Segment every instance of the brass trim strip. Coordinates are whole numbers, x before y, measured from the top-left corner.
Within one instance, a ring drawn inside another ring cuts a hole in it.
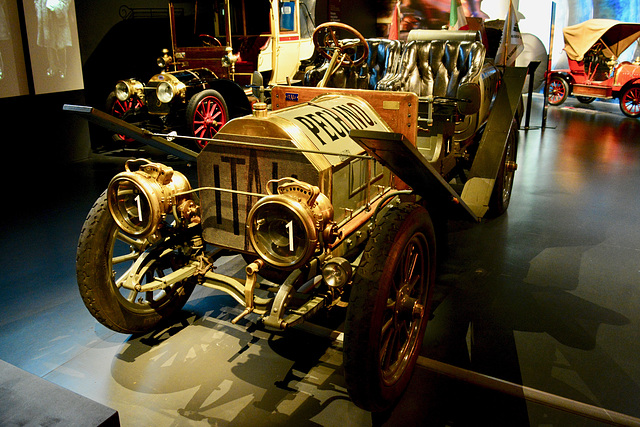
[[[253,148],[261,148],[278,151],[287,151],[303,153],[309,153],[343,157],[346,159],[354,158],[363,159],[375,160],[372,156],[344,153],[340,153],[324,151],[320,151],[316,149],[305,149],[294,147],[287,147],[256,143],[246,142],[231,140],[217,139],[197,137],[179,135],[175,135],[159,133],[148,133],[152,136],[174,139],[185,139],[206,141],[209,143],[222,143],[218,145],[250,147]]]

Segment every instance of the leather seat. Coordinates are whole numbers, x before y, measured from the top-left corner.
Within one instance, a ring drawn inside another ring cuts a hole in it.
[[[483,66],[486,52],[484,45],[480,41],[460,40],[413,40],[406,43],[397,73],[389,75],[378,84],[378,89],[382,90],[414,92],[420,96],[456,97],[458,86],[463,84],[477,81]]]
[[[469,31],[421,30],[410,32],[408,42],[384,39],[366,39],[369,46],[369,56],[365,64],[359,67],[340,67],[328,81],[328,87],[384,90],[413,92],[421,96],[456,97],[459,85],[478,81],[484,62],[486,50],[481,41],[478,33]],[[305,74],[305,86],[315,86],[321,80],[328,66],[328,60]]]
[[[368,78],[368,89],[376,89],[380,81],[387,75],[392,75],[396,73],[399,66],[400,60],[402,53],[402,42],[398,40],[378,39],[368,39],[367,42],[369,46],[369,56],[367,62],[366,74]]]

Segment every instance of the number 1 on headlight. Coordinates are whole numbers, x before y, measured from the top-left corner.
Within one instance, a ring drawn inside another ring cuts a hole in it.
[[[142,214],[141,201],[140,194],[138,194],[135,198],[134,200],[136,201],[138,213],[138,218],[141,223],[143,221]]]
[[[292,253],[294,250],[293,231],[293,221],[291,221],[286,224],[287,231],[288,229],[289,243],[289,249]]]

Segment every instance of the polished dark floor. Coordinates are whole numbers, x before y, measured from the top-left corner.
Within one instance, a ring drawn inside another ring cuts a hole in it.
[[[352,405],[346,392],[342,373],[340,343],[299,329],[278,335],[255,328],[253,318],[239,326],[229,322],[241,310],[234,300],[215,291],[198,288],[173,325],[141,337],[113,333],[96,322],[84,308],[76,287],[74,259],[78,235],[85,217],[95,199],[122,165],[127,153],[98,155],[63,170],[38,170],[41,179],[27,188],[9,187],[1,227],[0,268],[0,359],[118,411],[123,426],[180,426],[185,425],[250,426],[397,426],[594,426],[600,423],[440,375],[419,366],[403,399],[391,413],[371,415]],[[624,117],[615,104],[598,102],[585,106],[571,100],[561,108],[549,108],[547,128],[522,131],[514,192],[508,214],[479,225],[450,223],[447,248],[436,290],[436,306],[424,340],[423,356],[480,373],[640,418],[640,146],[640,121]],[[218,271],[232,274],[242,269],[242,260],[237,257],[222,260]],[[541,125],[540,98],[535,97],[531,127]],[[178,161],[173,166],[194,173]]]

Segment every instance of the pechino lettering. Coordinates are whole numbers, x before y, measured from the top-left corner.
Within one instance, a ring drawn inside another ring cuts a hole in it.
[[[369,117],[361,107],[354,103],[341,104],[329,109],[314,106],[313,104],[309,104],[309,107],[315,107],[319,110],[293,118],[307,128],[315,137],[322,146],[328,142],[324,139],[327,137],[332,141],[347,137],[350,129],[365,129],[375,125],[376,121]]]

